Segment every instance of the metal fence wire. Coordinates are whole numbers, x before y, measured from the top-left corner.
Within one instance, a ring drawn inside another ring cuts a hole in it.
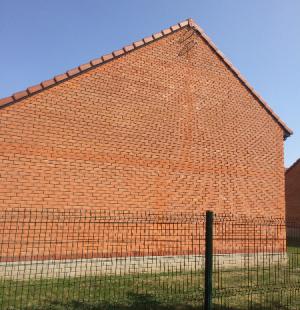
[[[149,212],[65,209],[6,209],[0,211],[0,309],[130,309],[210,309],[289,309],[300,309],[300,223],[286,223],[283,219],[247,218],[219,215],[211,215],[212,224],[210,234],[207,230],[208,224],[206,215],[196,213]],[[212,268],[210,273],[205,266],[209,263],[208,256],[212,257]],[[213,241],[209,251],[208,237]],[[204,305],[209,292],[210,301]]]

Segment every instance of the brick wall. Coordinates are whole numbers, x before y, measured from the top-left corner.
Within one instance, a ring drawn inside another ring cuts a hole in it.
[[[286,216],[289,221],[296,221],[299,225],[300,223],[300,158],[286,173]]]
[[[199,214],[166,212],[136,211],[115,211],[96,209],[83,210],[75,209],[33,209],[25,208],[0,210],[0,280],[1,278],[1,262],[23,262],[52,260],[109,258],[140,257],[149,257],[153,259],[159,256],[170,257],[204,255],[205,251],[205,228],[206,222],[205,213]],[[286,230],[284,221],[260,218],[247,218],[239,216],[215,216],[213,226],[213,251],[215,255],[245,254],[245,258],[254,253],[260,253],[264,255],[285,253],[286,247]]]
[[[203,211],[210,208],[218,213],[231,213],[249,216],[284,217],[284,202],[283,132],[281,128],[211,49],[204,40],[195,34],[192,38],[195,45],[186,45],[185,37],[187,27],[110,62],[93,69],[5,108],[0,111],[0,207],[51,208],[97,208],[114,210],[127,209],[191,211]]]

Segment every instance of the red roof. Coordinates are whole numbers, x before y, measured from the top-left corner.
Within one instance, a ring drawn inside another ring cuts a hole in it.
[[[192,19],[188,19],[150,36],[142,39],[120,49],[84,64],[70,70],[65,73],[58,75],[51,79],[44,81],[39,84],[30,87],[25,90],[17,92],[10,96],[2,99],[0,99],[0,109],[12,104],[41,91],[55,85],[84,72],[119,57],[136,49],[146,45],[181,29],[187,27],[194,29],[207,43],[211,48],[220,58],[240,81],[261,104],[265,109],[281,127],[284,131],[284,138],[286,138],[292,134],[292,130],[286,125],[264,100],[250,85],[242,75],[214,44],[211,40],[197,24]]]

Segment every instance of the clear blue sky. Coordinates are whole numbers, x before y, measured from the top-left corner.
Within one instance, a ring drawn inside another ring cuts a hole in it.
[[[231,0],[119,0],[112,1],[92,0],[0,0],[0,97],[4,97],[100,56],[185,19],[191,16],[200,25],[222,51],[235,65],[282,119],[294,130],[294,134],[285,143],[286,167],[300,157],[300,0],[253,0],[249,1]]]

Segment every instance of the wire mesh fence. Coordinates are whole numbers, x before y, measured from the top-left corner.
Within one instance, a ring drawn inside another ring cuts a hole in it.
[[[200,304],[202,299],[202,278],[199,274],[199,267],[202,263],[200,253],[204,247],[204,216],[164,213],[107,211],[95,210],[7,210],[1,212],[1,244],[0,248],[1,258],[0,274],[1,278],[0,291],[3,309],[42,309],[51,308],[64,309],[73,305],[85,309],[94,307],[103,308],[112,308],[124,306],[132,307],[137,304],[156,304],[191,303]]]
[[[102,210],[14,209],[0,210],[0,309],[203,309],[204,297],[205,245],[205,233],[206,219],[205,214],[190,213],[109,211]],[[213,309],[300,309],[300,227],[297,223],[289,224],[280,219],[249,219],[218,215],[214,217],[213,232],[213,248],[212,299]]]
[[[221,305],[226,309],[300,309],[300,225],[297,223],[287,223],[282,219],[266,219],[262,218],[250,219],[229,219],[225,217],[216,217],[214,225],[214,240],[221,243],[223,246],[214,249],[214,267],[213,272],[214,294],[213,300],[217,305]],[[223,256],[224,252],[230,264],[224,266],[217,256]],[[287,231],[289,232],[287,239]]]

